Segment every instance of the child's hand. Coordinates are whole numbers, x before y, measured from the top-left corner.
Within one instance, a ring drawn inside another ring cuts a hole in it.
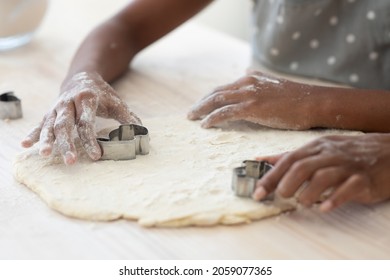
[[[320,200],[321,195],[326,191],[330,192],[329,196],[321,203],[320,210],[325,212],[333,209],[348,201],[354,201],[367,204],[383,201],[390,198],[390,135],[384,134],[369,134],[361,136],[329,136],[320,138],[292,152],[275,156],[258,158],[261,160],[267,160],[276,166],[257,182],[257,188],[254,194],[254,199],[260,200],[274,191],[284,197],[291,197],[296,195],[299,201],[307,207]]]
[[[85,149],[88,155],[94,160],[98,160],[101,156],[101,150],[96,140],[95,123],[96,116],[115,119],[121,123],[130,123],[141,124],[140,120],[129,108],[125,102],[121,100],[112,87],[105,82],[98,73],[89,73],[83,72],[75,75],[70,79],[64,82],[61,89],[62,93],[54,106],[44,117],[41,123],[34,129],[30,133],[22,142],[23,147],[29,147],[38,141],[40,145],[40,154],[44,156],[50,155],[54,144],[58,146],[59,150],[63,157],[66,164],[72,164],[76,162],[77,158],[77,153],[74,143],[73,132],[75,127]]]
[[[209,128],[224,122],[229,121],[244,120],[274,128],[287,129],[303,130],[311,128],[312,122],[310,116],[313,110],[312,98],[311,94],[315,87],[272,77],[259,72],[250,72],[246,76],[231,84],[219,87],[210,94],[199,101],[188,114],[188,118],[192,120],[199,119],[203,119],[202,123],[202,127]]]

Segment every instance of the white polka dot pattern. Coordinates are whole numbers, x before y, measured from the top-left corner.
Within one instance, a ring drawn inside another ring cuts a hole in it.
[[[335,26],[338,24],[338,17],[334,16],[332,17],[331,17],[329,21],[330,25]]]
[[[348,34],[346,38],[346,41],[349,43],[354,43],[356,40],[356,38],[354,34]]]
[[[390,12],[390,0],[377,0],[373,1],[359,0],[323,0],[319,1],[299,0],[254,0],[258,7],[257,13],[261,14],[257,20],[257,23],[266,22],[262,25],[258,26],[256,44],[258,57],[269,65],[275,64],[276,69],[282,69],[307,76],[313,76],[355,85],[361,85],[370,87],[383,86],[390,88],[390,79],[380,79],[387,76],[378,71],[383,71],[384,50],[383,45],[387,45],[387,72],[390,68],[390,26],[383,23],[383,17]],[[382,40],[379,31],[386,26],[382,33]],[[384,7],[388,8],[387,12],[382,12]]]
[[[315,39],[314,39],[310,41],[310,47],[313,49],[317,49],[319,46],[319,41]]]
[[[330,56],[327,60],[328,65],[334,65],[336,62],[336,58],[334,56]]]

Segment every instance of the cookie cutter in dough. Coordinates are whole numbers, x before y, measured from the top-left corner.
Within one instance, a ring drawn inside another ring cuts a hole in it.
[[[109,134],[108,138],[97,138],[97,141],[101,148],[102,152],[101,160],[128,160],[135,159],[137,155],[147,155],[149,152],[149,142],[150,140],[147,128],[143,126],[132,124],[126,124],[124,125],[120,125],[119,128],[112,130]]]
[[[15,96],[13,92],[7,92],[0,95],[0,119],[17,119],[22,118],[23,114],[22,113],[21,100]]]
[[[236,196],[245,197],[251,197],[255,189],[256,181],[260,179],[266,173],[271,169],[272,169],[272,165],[264,161],[247,160],[243,161],[243,165],[239,167],[233,169],[232,188]],[[266,198],[270,199],[273,197],[268,197]]]

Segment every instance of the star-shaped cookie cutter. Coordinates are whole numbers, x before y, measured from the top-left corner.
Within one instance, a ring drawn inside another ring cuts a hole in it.
[[[136,155],[147,155],[149,152],[149,144],[150,140],[147,128],[143,126],[139,125],[131,124],[124,124],[113,130],[109,133],[108,138],[97,138],[97,141],[100,146],[102,151],[102,155],[101,160],[131,160],[136,158]]]
[[[241,166],[233,169],[232,188],[236,196],[245,197],[251,197],[255,189],[256,185],[256,181],[263,177],[268,171],[272,169],[272,165],[265,161],[245,160]]]

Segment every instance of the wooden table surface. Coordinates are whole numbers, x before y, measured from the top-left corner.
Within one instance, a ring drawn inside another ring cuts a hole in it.
[[[348,205],[329,214],[320,214],[313,210],[305,209],[246,225],[203,228],[192,227],[177,229],[143,228],[131,221],[118,221],[106,223],[91,222],[68,218],[48,208],[38,196],[14,180],[11,173],[11,163],[15,155],[23,150],[19,143],[29,130],[41,120],[42,116],[57,98],[59,86],[65,74],[72,55],[80,42],[90,28],[121,7],[126,1],[69,0],[65,1],[52,1],[46,19],[30,45],[11,51],[0,53],[0,93],[11,89],[22,99],[24,118],[16,121],[0,121],[0,259],[388,259],[390,255],[390,203],[373,206]],[[184,116],[191,104],[215,87],[232,81],[243,75],[250,62],[250,49],[248,44],[190,23],[182,27],[140,54],[133,63],[134,70],[115,85],[119,92],[142,118],[175,115]]]

